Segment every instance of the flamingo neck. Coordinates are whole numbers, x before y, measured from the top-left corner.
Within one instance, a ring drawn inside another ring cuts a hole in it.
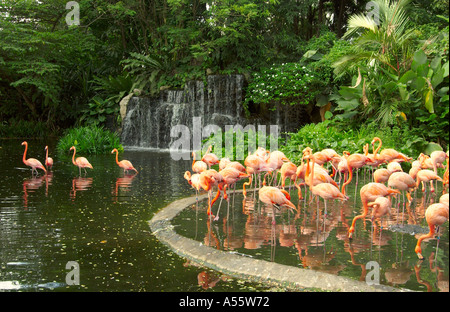
[[[118,155],[118,150],[114,151],[116,152],[116,162],[119,166]]]
[[[195,163],[196,159],[195,161],[195,152],[192,152],[193,159],[192,166],[193,167]]]
[[[23,156],[23,161],[26,165],[26,156],[28,145],[25,141],[25,148]]]
[[[307,158],[305,177],[305,180],[309,174],[310,182],[310,188],[314,187],[313,186],[314,177],[314,173],[315,161],[314,156],[310,155],[311,156]],[[310,159],[312,160],[311,164],[312,170],[310,167]]]
[[[382,145],[382,143],[381,139],[377,138],[374,140],[379,142],[379,144],[376,150],[372,152],[375,154],[374,155],[374,159],[375,158]],[[374,146],[373,147],[374,149]]]
[[[429,224],[429,232],[426,234],[420,237],[419,238],[417,242],[416,249],[416,254],[418,251],[421,252],[421,244],[424,239],[430,238],[434,237],[435,232],[435,228],[434,224]]]
[[[47,164],[48,160],[48,148],[46,148],[46,161],[45,161]]]
[[[249,181],[243,183],[243,193],[245,197],[246,195],[246,185],[251,185],[252,183],[252,176],[249,176]]]
[[[72,160],[72,162],[75,166],[76,164],[75,159],[76,149],[74,146],[74,150]]]

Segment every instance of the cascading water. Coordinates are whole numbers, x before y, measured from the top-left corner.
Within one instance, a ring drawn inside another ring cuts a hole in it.
[[[298,126],[305,123],[306,114],[304,108],[294,109],[279,106],[268,114],[250,120],[246,118],[242,104],[243,100],[244,76],[240,75],[208,75],[207,80],[207,87],[203,81],[193,81],[187,82],[183,90],[166,90],[161,92],[160,96],[156,98],[132,97],[128,103],[125,117],[123,121],[121,138],[123,146],[164,149],[168,149],[177,138],[171,137],[171,130],[174,126],[183,125],[192,130],[195,117],[201,117],[201,129],[207,125],[215,125],[224,130],[226,125],[234,126],[239,125],[244,126],[253,124],[257,130],[257,125],[278,125],[280,132],[297,130]]]

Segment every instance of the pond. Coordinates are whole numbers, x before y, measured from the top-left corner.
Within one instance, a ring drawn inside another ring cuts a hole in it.
[[[140,173],[136,175],[125,175],[115,162],[115,155],[86,156],[95,169],[79,176],[78,168],[72,164],[69,152],[66,158],[61,159],[52,153],[55,149],[55,142],[46,142],[39,140],[28,140],[29,146],[27,157],[38,158],[43,164],[45,159],[44,146],[49,143],[49,154],[55,162],[52,172],[47,176],[32,177],[31,170],[22,163],[23,149],[22,140],[0,140],[1,183],[0,188],[0,291],[14,290],[27,291],[200,291],[208,289],[218,291],[266,289],[264,285],[257,285],[227,278],[216,272],[193,266],[169,250],[150,233],[148,222],[157,211],[175,199],[193,195],[182,174],[190,167],[190,161],[172,161],[169,153],[147,150],[128,150],[119,155],[119,159],[129,159]],[[79,285],[66,285],[66,277],[74,267],[65,268],[69,261],[76,261],[79,266]]]
[[[439,200],[439,196],[442,192],[442,184],[436,189],[438,194],[430,194],[423,196],[420,190],[416,191],[413,202],[404,206],[394,201],[389,219],[384,219],[381,224],[377,220],[372,224],[368,217],[364,223],[360,219],[356,224],[356,231],[351,240],[347,237],[348,230],[354,217],[362,212],[359,196],[360,187],[369,181],[371,175],[361,173],[359,187],[351,183],[347,191],[350,198],[347,202],[332,201],[328,203],[326,216],[322,199],[318,204],[309,194],[299,201],[296,188],[290,191],[291,201],[297,205],[298,212],[284,208],[275,211],[276,223],[272,223],[272,209],[259,201],[255,201],[254,192],[250,192],[245,199],[241,192],[231,196],[229,205],[223,200],[217,222],[207,215],[207,201],[202,201],[189,207],[174,219],[175,231],[181,235],[197,240],[210,247],[244,256],[302,268],[310,269],[369,282],[375,282],[375,272],[379,271],[379,283],[386,285],[420,291],[448,291],[449,260],[448,247],[448,221],[441,228],[439,242],[435,238],[421,244],[426,260],[420,262],[414,250],[419,236],[429,231],[424,217],[425,210],[431,203]],[[219,204],[213,207],[213,214],[216,214]]]
[[[118,159],[129,159],[140,173],[125,175],[115,163],[114,155],[86,156],[95,169],[80,177],[77,168],[71,163],[70,154],[63,158],[54,156],[55,142],[49,142],[50,155],[56,160],[52,172],[47,176],[32,177],[31,170],[22,163],[23,147],[20,140],[0,140],[1,181],[0,190],[0,291],[240,291],[271,290],[264,285],[240,281],[210,270],[192,265],[162,244],[150,233],[148,222],[157,211],[172,201],[196,194],[183,177],[183,173],[191,168],[191,161],[173,161],[168,152],[145,150],[126,150]],[[319,218],[316,203],[309,198],[299,201],[295,191],[291,191],[293,203],[300,205],[298,214],[284,210],[277,212],[276,224],[272,225],[271,211],[258,201],[254,201],[252,191],[245,201],[240,193],[232,196],[229,211],[223,201],[219,221],[210,221],[206,214],[206,202],[202,201],[182,212],[174,221],[176,231],[213,247],[238,253],[242,255],[364,280],[370,269],[365,269],[367,262],[376,261],[380,267],[380,283],[422,291],[448,290],[448,222],[441,229],[441,238],[424,243],[423,250],[426,260],[420,263],[414,251],[416,237],[404,231],[391,231],[385,223],[380,237],[379,227],[371,231],[371,222],[357,222],[354,240],[350,241],[345,237],[352,217],[359,213],[360,203],[354,184],[349,184],[350,201],[343,203],[330,201],[325,223],[323,217],[323,201],[319,205]],[[436,196],[422,198],[419,190],[413,204],[405,210],[404,219],[397,223],[425,227],[424,209]],[[43,163],[45,142],[41,140],[29,140],[28,157],[39,158]],[[65,266],[73,260],[78,264],[80,285],[68,285],[65,280],[72,267]],[[397,225],[395,210],[388,225]],[[437,192],[442,192],[442,185],[438,185]]]

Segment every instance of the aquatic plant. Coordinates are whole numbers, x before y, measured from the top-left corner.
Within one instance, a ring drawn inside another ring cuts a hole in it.
[[[86,126],[84,127],[77,127],[66,130],[64,136],[59,139],[57,146],[57,153],[61,155],[67,154],[71,146],[75,146],[80,154],[100,154],[111,153],[111,149],[117,148],[118,152],[123,152],[123,147],[120,143],[120,139],[117,133],[114,133],[102,127],[96,126]]]

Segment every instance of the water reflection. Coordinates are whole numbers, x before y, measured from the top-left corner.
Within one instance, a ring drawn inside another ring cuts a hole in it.
[[[349,240],[347,233],[354,215],[361,213],[362,209],[359,198],[355,202],[328,201],[328,212],[324,214],[324,204],[313,199],[309,193],[300,201],[294,193],[290,201],[298,204],[298,211],[271,209],[254,198],[253,190],[249,190],[246,198],[236,193],[235,204],[227,211],[221,212],[221,217],[215,222],[206,217],[207,201],[199,201],[195,216],[187,209],[175,219],[177,232],[187,237],[203,237],[203,243],[214,248],[264,260],[351,277],[365,282],[369,269],[365,268],[369,261],[376,261],[381,267],[381,284],[426,291],[427,287],[423,281],[415,279],[417,258],[414,249],[418,236],[427,231],[423,213],[429,205],[439,199],[438,195],[432,193],[422,197],[417,193],[411,202],[406,201],[402,207],[403,202],[400,196],[391,205],[390,214],[380,219],[372,220],[370,215],[358,226],[353,239]],[[432,276],[432,291],[446,290],[445,280],[448,284],[448,223],[441,232],[445,239],[430,239],[427,244],[427,250],[438,250],[440,263],[437,270],[430,267],[425,269],[427,277]],[[275,211],[276,223],[272,224],[272,215]],[[196,224],[195,228],[189,224],[195,220]]]
[[[45,195],[48,196],[48,187],[50,183],[51,185],[52,175],[48,174],[50,175],[39,176],[41,177],[35,176],[34,176],[23,181],[22,185],[23,191],[23,205],[26,210],[28,207],[28,201],[29,193],[33,193],[43,186],[45,182],[46,188]]]
[[[129,192],[131,188],[132,180],[136,177],[137,173],[133,173],[135,174],[126,174],[122,177],[117,178],[115,184],[115,186],[112,193],[113,197],[113,202],[116,204],[120,195],[119,194],[120,190],[125,192]]]
[[[70,196],[73,202],[76,198],[76,195],[77,191],[85,191],[91,188],[93,182],[93,178],[79,177],[77,177],[72,179],[72,188],[70,194]]]

